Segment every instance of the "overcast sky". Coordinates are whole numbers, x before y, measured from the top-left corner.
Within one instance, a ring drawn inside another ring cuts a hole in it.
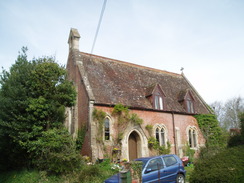
[[[208,104],[216,101],[222,101],[239,96],[244,97],[244,0],[107,0],[107,4],[93,54],[99,55],[180,74],[183,66],[185,75]],[[15,61],[22,46],[28,46],[28,58],[39,57],[46,55],[55,56],[59,63],[66,65],[68,52],[68,39],[70,28],[77,28],[81,36],[80,43],[80,51],[90,53],[103,3],[103,0],[0,0],[0,65],[7,70]]]

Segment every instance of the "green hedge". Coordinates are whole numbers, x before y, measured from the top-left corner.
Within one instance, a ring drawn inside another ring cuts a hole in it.
[[[194,170],[190,179],[190,183],[213,183],[217,182],[226,183],[238,183],[243,182],[244,178],[244,145],[235,147],[231,148],[228,148],[215,155],[210,157],[206,157],[199,159],[196,161]]]

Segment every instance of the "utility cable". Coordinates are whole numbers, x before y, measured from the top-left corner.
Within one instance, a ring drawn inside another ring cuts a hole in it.
[[[95,45],[96,41],[100,27],[102,20],[106,5],[107,0],[104,0],[103,6],[101,12],[98,24],[95,36],[92,47],[91,52],[92,55]]]

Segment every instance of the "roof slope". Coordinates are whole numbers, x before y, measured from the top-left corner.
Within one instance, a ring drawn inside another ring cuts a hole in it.
[[[166,111],[185,112],[185,110],[179,100],[181,94],[190,89],[195,99],[195,107],[196,113],[209,113],[209,112],[204,102],[201,98],[195,91],[183,75],[173,73],[137,65],[125,62],[81,52],[79,52],[79,57],[81,59],[85,74],[87,77],[95,99],[94,104],[101,104],[114,105],[120,103],[127,106],[148,109],[153,109],[152,105],[146,96],[153,86],[160,84],[166,96]]]

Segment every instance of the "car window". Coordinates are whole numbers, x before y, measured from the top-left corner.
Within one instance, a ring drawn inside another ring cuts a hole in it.
[[[177,161],[175,157],[173,156],[167,156],[162,158],[164,159],[164,160],[167,167],[170,166],[171,166],[177,163]]]
[[[150,160],[147,166],[146,170],[149,170],[150,168],[150,171],[155,171],[160,169],[163,168],[163,162],[161,158],[157,158]]]

